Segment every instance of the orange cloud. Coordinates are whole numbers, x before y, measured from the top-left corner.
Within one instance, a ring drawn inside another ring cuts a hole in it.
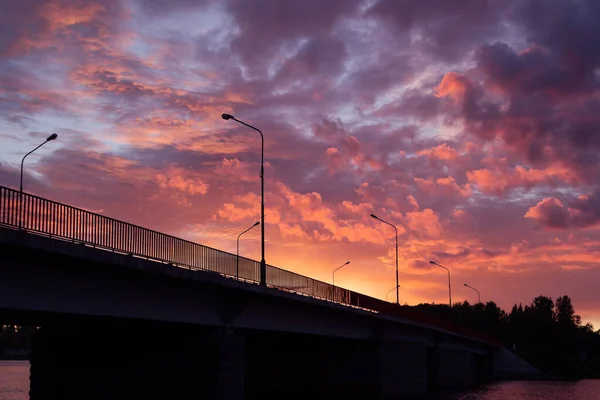
[[[454,160],[458,158],[459,154],[456,150],[445,143],[444,143],[437,146],[417,152],[417,155],[422,156],[426,156],[432,158],[436,158],[442,160]]]
[[[39,15],[50,21],[51,30],[53,31],[57,29],[78,24],[91,22],[98,14],[104,12],[105,8],[102,4],[96,3],[87,4],[83,3],[73,3],[69,5],[54,2],[44,4],[38,9]]]
[[[566,227],[568,220],[568,214],[561,201],[555,198],[545,198],[533,207],[530,208],[525,215],[525,217],[539,221],[553,227]]]
[[[573,171],[559,166],[552,166],[545,169],[528,169],[522,166],[518,166],[510,168],[502,164],[490,168],[475,170],[467,172],[467,177],[470,182],[475,185],[483,192],[489,194],[500,194],[510,189],[520,187],[531,187],[542,183],[551,184],[560,181],[573,183],[578,179]]]
[[[411,195],[407,196],[408,203],[416,210],[414,211],[418,211],[420,207],[416,199]]]
[[[174,190],[191,195],[206,195],[210,186],[198,178],[190,177],[190,171],[187,171],[181,168],[170,167],[165,173],[157,174],[156,178],[159,188],[165,190],[169,189]],[[182,175],[189,175],[186,177]]]
[[[472,192],[471,187],[468,183],[461,187],[457,184],[455,178],[450,176],[451,177],[440,178],[429,180],[421,178],[414,178],[414,181],[420,190],[430,195],[453,197],[469,197]]]
[[[410,212],[406,214],[409,226],[412,230],[426,235],[433,238],[437,238],[441,236],[442,232],[442,226],[438,215],[432,209],[427,209],[420,211]]]
[[[442,80],[439,84],[434,90],[434,95],[437,97],[449,97],[458,104],[462,103],[465,93],[468,89],[468,85],[465,79],[464,75],[459,74],[455,72],[449,72],[445,74]]]

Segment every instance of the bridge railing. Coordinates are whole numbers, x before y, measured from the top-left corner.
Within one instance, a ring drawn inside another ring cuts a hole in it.
[[[0,186],[0,224],[55,238],[89,245],[98,248],[158,261],[195,270],[208,270],[228,276],[236,276],[236,256],[232,254],[215,249],[98,214],[43,198]],[[248,281],[258,281],[260,268],[256,261],[239,257],[239,278]]]
[[[124,222],[89,211],[5,187],[0,186],[0,225],[7,226],[63,240],[86,244],[98,248],[172,264],[189,269],[210,271],[249,282],[259,283],[260,262],[239,256],[239,268],[236,262],[236,255],[169,235]],[[298,274],[268,265],[267,270],[267,284],[272,287],[313,297],[349,304],[350,291]]]
[[[255,283],[259,282],[260,262],[239,256],[239,270],[236,266],[236,255],[118,220],[85,210],[2,186],[0,186],[0,225],[54,238],[88,245],[97,248],[171,264],[177,267],[214,272],[224,276]],[[266,285],[279,289],[367,310],[405,318],[472,337],[481,336],[481,340],[490,340],[486,336],[461,327],[444,320],[436,319],[386,301],[345,289],[273,266],[267,265]]]

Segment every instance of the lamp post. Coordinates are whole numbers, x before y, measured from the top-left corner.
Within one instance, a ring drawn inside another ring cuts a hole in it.
[[[386,301],[388,301],[389,294],[396,289],[400,287],[401,286],[396,286],[398,287],[395,287],[389,290],[386,294]]]
[[[260,224],[260,222],[256,222],[250,227],[244,231],[239,234],[237,238],[236,253],[236,279],[239,278],[239,241],[241,236],[252,229],[256,226]]]
[[[43,142],[36,147],[25,155],[22,159],[20,169],[20,178],[19,201],[19,230],[21,230],[23,225],[24,214],[23,205],[23,176],[24,164],[25,158],[29,155],[34,152],[48,142],[57,139],[58,135],[55,133],[53,133]]]
[[[399,292],[398,287],[399,289],[398,270],[398,231],[396,226],[380,218],[373,214],[370,214],[371,217],[380,221],[394,228],[395,230],[395,242],[396,258],[395,262],[396,266],[396,304],[400,305],[399,304]]]
[[[336,300],[335,299],[335,272],[340,269],[344,267],[349,264],[350,264],[350,261],[347,261],[347,262],[335,269],[334,270],[332,274],[332,301]]]
[[[260,286],[266,286],[266,272],[265,249],[265,235],[264,231],[265,227],[264,216],[264,137],[262,132],[257,128],[242,121],[237,119],[233,115],[223,113],[221,117],[225,120],[233,120],[258,132],[261,137],[261,168],[260,172],[261,184],[261,222],[260,220],[261,228],[261,253],[260,276]]]
[[[335,272],[340,269],[344,267],[349,264],[350,264],[350,261],[348,261],[342,265],[334,270],[332,274],[332,286],[335,286],[334,279],[335,281]]]
[[[465,283],[464,286],[469,288],[477,292],[478,299],[478,303],[481,303],[480,296],[480,291],[475,288]]]
[[[47,139],[25,155],[22,159],[21,163],[20,182],[20,194],[22,197],[23,187],[23,175],[24,161],[27,156],[34,152],[42,146],[48,142],[57,139],[58,135],[54,133],[47,138]]]
[[[448,274],[448,281],[449,299],[449,304],[450,308],[452,307],[451,292],[451,280],[450,273],[449,269],[433,261],[429,261],[430,264],[435,265],[446,270]]]

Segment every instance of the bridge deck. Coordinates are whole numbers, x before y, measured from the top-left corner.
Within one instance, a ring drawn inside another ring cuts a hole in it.
[[[143,259],[193,271],[213,272],[230,279],[253,284],[259,284],[260,263],[256,261],[138,226],[47,199],[0,186],[0,226],[10,230],[18,230],[56,240]],[[369,296],[339,287],[276,267],[268,265],[266,280],[268,287],[340,305],[374,312],[411,321],[492,345],[498,345],[498,342],[484,335],[442,320],[430,317],[407,306],[400,306]]]

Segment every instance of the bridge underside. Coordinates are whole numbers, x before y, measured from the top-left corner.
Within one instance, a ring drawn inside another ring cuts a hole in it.
[[[246,284],[217,276],[195,272],[73,244],[0,229],[0,321],[42,326],[33,339],[31,365],[31,400],[62,399],[222,399],[263,398],[268,395],[297,398],[353,394],[374,397],[422,396],[433,388],[467,386],[490,376],[490,350],[484,345],[417,325],[359,310]]]
[[[60,399],[64,400],[95,399],[187,399],[314,398],[352,396],[359,398],[420,398],[437,389],[469,387],[485,378],[485,358],[466,351],[443,352],[416,342],[346,339],[272,332],[194,327],[180,327],[134,322],[98,323],[92,325],[43,327],[36,333],[33,341],[31,363],[31,400]]]

